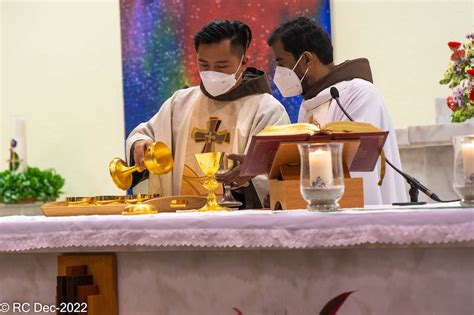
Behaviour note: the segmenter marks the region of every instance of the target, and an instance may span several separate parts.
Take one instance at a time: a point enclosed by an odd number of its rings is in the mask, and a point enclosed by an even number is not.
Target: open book
[[[271,126],[267,127],[258,134],[252,137],[247,154],[240,173],[241,176],[254,176],[264,174],[268,175],[271,169],[277,151],[281,143],[294,143],[295,147],[298,143],[324,143],[333,142],[344,143],[343,155],[343,159],[349,171],[368,172],[373,170],[382,151],[385,142],[388,135],[388,131],[383,131],[370,124],[357,122],[332,122],[322,127],[315,125],[306,123],[276,126]]]

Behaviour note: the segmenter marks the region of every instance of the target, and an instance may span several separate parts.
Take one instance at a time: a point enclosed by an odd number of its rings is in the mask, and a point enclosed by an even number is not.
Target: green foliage
[[[455,111],[452,114],[451,119],[452,117],[452,122],[463,122],[469,119],[474,117],[474,107],[467,105],[467,106],[459,108]]]
[[[27,167],[25,171],[17,173],[8,170],[0,173],[0,201],[6,203],[13,203],[31,199],[44,202],[49,201],[53,201],[57,199],[61,193],[61,189],[64,185],[65,180],[52,169],[48,169],[43,171],[35,167]]]

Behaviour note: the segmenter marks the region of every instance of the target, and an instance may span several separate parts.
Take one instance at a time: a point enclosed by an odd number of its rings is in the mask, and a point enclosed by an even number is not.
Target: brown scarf
[[[373,81],[369,61],[364,58],[357,58],[359,59],[349,60],[335,66],[333,70],[330,73],[315,84],[315,87],[310,90],[303,95],[303,99],[310,99],[315,97],[322,91],[332,86],[337,83],[344,81],[348,81],[353,79],[358,78],[368,81],[372,83]]]

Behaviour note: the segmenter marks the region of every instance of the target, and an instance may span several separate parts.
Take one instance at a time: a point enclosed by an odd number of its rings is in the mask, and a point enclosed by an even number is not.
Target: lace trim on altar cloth
[[[31,234],[0,235],[0,251],[7,252],[15,252],[45,249],[52,249],[104,247],[145,246],[166,248],[171,247],[200,248],[280,249],[301,249],[324,248],[354,246],[368,244],[406,245],[417,244],[442,244],[474,241],[474,222],[465,222],[460,224],[442,225],[415,225],[411,226],[389,225],[370,225],[343,227],[328,229],[234,229],[229,228],[217,229],[167,229],[163,230],[149,229],[136,230],[128,229],[114,229],[70,231],[64,231],[53,233],[44,232]]]

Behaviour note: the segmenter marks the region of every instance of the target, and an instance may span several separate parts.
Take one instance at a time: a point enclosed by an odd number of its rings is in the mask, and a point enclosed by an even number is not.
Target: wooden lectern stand
[[[338,133],[314,135],[254,136],[251,141],[247,155],[241,171],[241,176],[251,176],[266,174],[269,180],[270,200],[270,209],[306,209],[307,203],[302,197],[300,191],[300,158],[297,143],[327,143],[332,142],[343,143],[343,164],[345,180],[345,192],[339,203],[342,208],[364,207],[363,182],[362,178],[351,178],[349,172],[368,172],[373,170],[377,162],[386,139],[388,132],[374,132],[356,133],[349,132],[345,133]]]
[[[270,207],[275,210],[287,209],[306,209],[307,203],[302,197],[300,191],[300,158],[297,143],[281,143],[276,153],[269,175]],[[345,155],[347,154],[348,150],[343,150],[343,155],[344,181],[345,187],[343,196],[339,202],[341,208],[364,207],[363,184],[363,178],[351,178],[349,173]],[[345,142],[344,147],[347,147]]]

